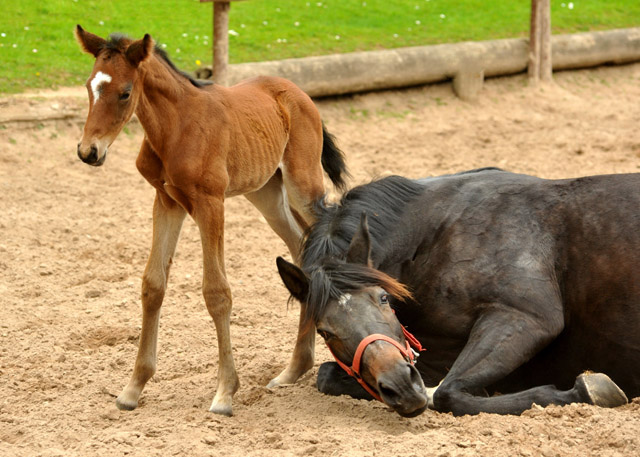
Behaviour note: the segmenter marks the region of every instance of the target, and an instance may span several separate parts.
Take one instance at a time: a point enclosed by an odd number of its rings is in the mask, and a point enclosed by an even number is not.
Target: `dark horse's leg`
[[[617,406],[627,401],[621,390],[606,376],[601,374],[580,375],[572,389],[563,392],[551,385],[535,387],[521,392],[489,397],[479,397],[469,393],[490,385],[505,377],[536,354],[558,335],[563,327],[562,306],[538,308],[535,314],[498,304],[488,306],[486,311],[476,320],[467,343],[433,397],[434,409],[444,412],[451,412],[455,415],[474,414],[482,412],[505,414],[518,414],[531,407],[533,403],[543,406],[554,404],[562,405],[574,402],[581,402],[606,406]]]
[[[354,378],[350,376],[335,362],[324,362],[319,368],[317,378],[317,387],[319,391],[325,394],[334,396],[347,395],[357,399],[373,400],[373,398]]]

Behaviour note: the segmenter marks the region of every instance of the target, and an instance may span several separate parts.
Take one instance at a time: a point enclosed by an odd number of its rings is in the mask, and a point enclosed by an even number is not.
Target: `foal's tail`
[[[335,145],[335,137],[327,131],[327,130],[323,123],[323,146],[321,158],[322,166],[336,188],[341,191],[346,190],[347,182],[344,180],[350,176],[350,175],[347,169],[344,153]]]

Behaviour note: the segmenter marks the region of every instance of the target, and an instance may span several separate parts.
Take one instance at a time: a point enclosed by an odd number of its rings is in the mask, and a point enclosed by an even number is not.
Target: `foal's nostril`
[[[98,150],[96,146],[94,145],[92,145],[90,149],[90,153],[88,157],[87,156],[87,161],[92,163],[97,161],[98,159]]]

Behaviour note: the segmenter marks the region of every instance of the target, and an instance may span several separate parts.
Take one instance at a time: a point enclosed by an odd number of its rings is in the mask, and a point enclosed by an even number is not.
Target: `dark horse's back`
[[[425,355],[423,365],[425,380],[443,375],[464,345],[474,322],[472,308],[500,297],[505,306],[521,307],[524,312],[539,312],[554,315],[560,334],[528,362],[493,387],[498,391],[506,392],[548,383],[563,388],[571,388],[577,375],[585,370],[607,373],[631,397],[640,396],[640,203],[640,174],[608,175],[559,180],[548,180],[496,170],[479,170],[461,174],[413,181],[423,186],[425,191],[408,206],[415,218],[410,225],[421,227],[419,235],[400,232],[394,237],[404,243],[412,239],[415,253],[408,259],[396,258],[397,268],[390,264],[382,267],[412,287],[420,312],[405,310],[399,314],[409,321],[420,318],[428,348],[433,347],[434,353]],[[452,307],[456,309],[457,319],[449,319]],[[438,353],[437,345],[446,342],[447,347]],[[539,310],[526,309],[534,304]]]

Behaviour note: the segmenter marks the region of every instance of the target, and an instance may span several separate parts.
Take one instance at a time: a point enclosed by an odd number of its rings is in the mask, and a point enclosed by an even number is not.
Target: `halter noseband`
[[[388,342],[397,348],[406,360],[413,365],[419,354],[419,352],[424,351],[419,341],[402,325],[402,330],[406,340],[406,347],[404,347],[397,341],[390,337],[380,334],[372,334],[364,338],[359,344],[356,350],[351,368],[339,360],[328,345],[329,350],[340,367],[349,375],[355,378],[362,387],[378,401],[383,401],[379,394],[363,380],[360,374],[361,364],[363,354],[368,345],[379,340]]]

